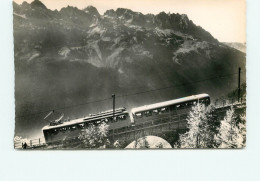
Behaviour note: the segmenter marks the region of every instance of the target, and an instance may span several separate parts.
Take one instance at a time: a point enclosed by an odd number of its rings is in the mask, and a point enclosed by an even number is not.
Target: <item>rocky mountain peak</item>
[[[83,16],[87,14],[85,12],[81,10],[76,7],[71,6],[67,6],[67,7],[61,9],[60,12],[61,15],[68,17],[76,18],[80,15],[82,16],[83,14]]]
[[[26,9],[30,8],[30,4],[28,2],[24,1],[20,6],[22,9]],[[18,4],[18,6],[19,6],[19,5]]]
[[[63,8],[59,11],[54,11],[47,9],[45,5],[39,0],[34,0],[30,5],[26,1],[21,5],[14,5],[14,13],[21,15],[23,15],[19,17],[31,17],[38,18],[40,22],[40,20],[51,20],[55,18],[64,20],[58,24],[61,24],[68,27],[73,26],[73,24],[77,24],[83,28],[90,28],[89,26],[98,24],[96,22],[100,22],[100,26],[108,26],[119,25],[135,27],[137,26],[141,27],[145,29],[153,29],[157,27],[162,30],[169,29],[183,33],[191,35],[193,38],[213,42],[218,42],[212,35],[200,27],[196,25],[189,19],[187,15],[183,14],[173,14],[162,12],[156,15],[150,14],[145,15],[139,12],[132,11],[131,9],[123,8],[119,8],[115,10],[107,10],[104,14],[105,17],[109,17],[109,21],[101,21],[99,12],[95,7],[89,6],[82,10],[76,7],[68,6]]]
[[[180,27],[183,29],[187,29],[189,25],[190,21],[188,18],[189,17],[185,14],[182,14],[180,20]]]
[[[123,8],[118,8],[115,12],[116,16],[119,17],[123,18],[127,20],[135,18],[134,19],[141,17],[139,16],[144,16],[143,14],[139,12],[135,12],[129,9]]]
[[[84,9],[83,10],[83,11],[92,15],[100,16],[100,15],[97,9],[94,7],[90,5],[91,6],[89,6]]]
[[[108,10],[103,14],[106,16],[114,17],[116,15],[115,10],[111,9],[109,10]]]
[[[120,16],[124,14],[134,14],[134,12],[132,10],[124,8],[118,8],[116,11],[117,15]]]
[[[39,0],[35,0],[31,3],[31,7],[34,8],[38,8],[47,9],[47,7]]]
[[[20,6],[15,2],[13,0],[13,10],[15,11],[19,11]]]
[[[24,1],[21,5],[22,6],[29,6],[30,4],[28,2]],[[15,3],[15,2],[14,1],[14,3]]]

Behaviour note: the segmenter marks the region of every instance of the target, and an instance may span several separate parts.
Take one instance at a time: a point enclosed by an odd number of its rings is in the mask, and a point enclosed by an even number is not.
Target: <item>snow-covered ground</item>
[[[136,141],[134,141],[127,146],[126,149],[133,149],[138,148],[136,149],[149,148],[172,148],[170,144],[165,140],[159,137],[155,136],[146,136],[141,138],[139,138],[136,143]]]

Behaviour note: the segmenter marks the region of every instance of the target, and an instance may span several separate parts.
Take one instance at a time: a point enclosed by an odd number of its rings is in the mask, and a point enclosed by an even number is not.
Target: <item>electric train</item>
[[[90,125],[97,125],[102,122],[106,122],[109,126],[109,130],[108,134],[115,133],[126,130],[132,128],[137,127],[145,122],[149,122],[149,120],[154,120],[166,117],[186,114],[192,109],[190,108],[199,102],[206,105],[206,106],[210,104],[210,96],[207,94],[199,94],[181,98],[157,103],[134,108],[129,111],[124,107],[115,109],[116,111],[110,110],[95,114],[91,114],[87,117],[77,119],[65,122],[59,121],[54,124],[52,123],[46,126],[42,129],[46,144],[49,144],[65,140],[72,138],[77,138],[83,129],[87,128]]]

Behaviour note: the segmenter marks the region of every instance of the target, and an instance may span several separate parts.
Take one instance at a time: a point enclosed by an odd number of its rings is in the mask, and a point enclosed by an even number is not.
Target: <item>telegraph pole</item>
[[[113,119],[114,121],[115,111],[115,94],[112,94],[113,102]]]
[[[238,81],[238,101],[239,103],[240,95],[240,90],[241,92],[240,84],[240,80],[241,68],[239,66],[239,70]]]

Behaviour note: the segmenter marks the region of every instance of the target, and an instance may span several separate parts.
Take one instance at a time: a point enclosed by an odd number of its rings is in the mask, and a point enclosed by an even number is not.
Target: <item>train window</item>
[[[89,123],[84,123],[84,127],[86,127],[86,129],[89,125]]]
[[[78,128],[81,129],[85,128],[84,127],[84,123],[80,123],[82,124],[78,124]]]
[[[114,122],[116,122],[120,120],[119,116],[115,116],[114,118]]]
[[[154,111],[153,109],[153,114],[155,114],[155,115],[159,113],[159,112],[156,108]]]
[[[118,117],[116,115],[113,119],[113,122],[117,122],[118,121]]]
[[[73,131],[77,129],[76,125],[70,127],[69,128],[68,126],[69,130]]]
[[[126,115],[119,115],[118,118],[120,121],[125,120],[126,119]]]
[[[210,103],[210,99],[208,98],[206,98],[205,101],[208,106]]]
[[[189,101],[191,102],[187,102],[186,105],[188,107],[194,106],[193,105],[193,101]]]
[[[50,132],[54,135],[55,135],[59,133],[59,130],[58,129],[54,129]]]
[[[112,117],[108,117],[106,118],[107,122],[112,122]]]
[[[136,113],[136,118],[142,118],[142,113],[140,112],[141,113]]]
[[[180,107],[181,107],[181,109],[187,108],[186,107],[186,103],[182,103]]]
[[[111,117],[107,118],[108,122],[112,123],[117,122],[117,117],[115,116],[116,117]]]
[[[59,129],[61,130],[59,131],[63,132],[66,132],[67,128],[68,127],[63,127]]]
[[[107,119],[109,123],[112,123],[113,121],[113,117],[108,117]]]
[[[144,113],[146,117],[153,115],[152,114],[152,112],[150,111],[145,111]]]
[[[176,106],[177,110],[184,109],[186,108],[188,104],[186,103],[182,103]]]
[[[206,102],[206,99],[204,98],[205,99],[200,99],[199,102],[203,104],[207,103]]]
[[[162,108],[160,110],[161,113],[164,113],[168,111],[168,108],[166,107]]]

